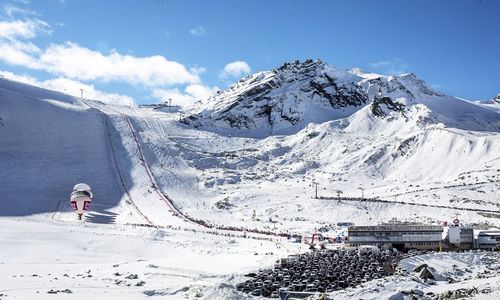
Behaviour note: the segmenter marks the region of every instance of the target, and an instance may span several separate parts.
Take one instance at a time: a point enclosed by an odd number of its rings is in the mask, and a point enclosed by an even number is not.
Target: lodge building
[[[438,225],[429,225],[410,223],[403,223],[395,221],[389,223],[372,226],[352,226],[348,228],[348,245],[355,247],[363,245],[375,245],[381,247],[395,248],[400,250],[409,249],[427,249],[436,250],[440,248],[443,240],[443,227]]]

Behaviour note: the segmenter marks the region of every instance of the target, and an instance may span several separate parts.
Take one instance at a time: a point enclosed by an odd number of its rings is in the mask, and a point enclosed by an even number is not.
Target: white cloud
[[[59,77],[54,79],[47,80],[42,83],[43,87],[49,89],[58,91],[77,97],[81,97],[81,89],[85,90],[84,91],[84,98],[94,100],[98,100],[107,103],[115,104],[120,105],[129,105],[134,103],[134,99],[128,96],[115,93],[109,93],[98,90],[91,84],[86,84],[66,78]]]
[[[198,84],[189,85],[182,91],[176,88],[174,89],[154,89],[152,96],[162,102],[172,98],[172,105],[178,105],[184,107],[188,107],[192,105],[197,101],[204,100],[206,99],[218,91],[220,89],[217,87],[211,87]]]
[[[6,15],[10,17],[12,17],[17,14],[27,16],[25,15],[38,16],[40,15],[37,12],[19,7],[11,4],[7,4],[3,6],[3,10]]]
[[[37,79],[31,76],[27,75],[21,75],[17,74],[7,71],[0,71],[0,77],[2,77],[15,81],[35,86],[37,86],[41,87],[43,85]]]
[[[27,67],[33,69],[39,68],[39,64],[33,56],[40,51],[36,46],[30,43],[26,43],[15,41],[0,41],[0,59],[9,64],[14,65],[19,65]]]
[[[208,98],[218,91],[219,89],[220,88],[214,86],[212,87],[207,86],[203,85],[196,84],[194,85],[190,85],[185,88],[185,92],[190,95],[191,95],[198,100],[204,100]]]
[[[205,35],[207,31],[206,30],[203,26],[198,26],[198,27],[190,29],[189,32],[192,35],[198,37]]]
[[[160,55],[141,57],[120,53],[113,49],[106,53],[93,50],[70,41],[60,44],[53,44],[45,48],[39,48],[30,41],[41,33],[50,33],[51,28],[46,22],[36,19],[27,19],[23,20],[0,21],[0,60],[11,65],[21,66],[33,70],[41,70],[57,76],[57,78],[39,82],[28,76],[22,77],[9,74],[12,79],[80,96],[80,88],[85,89],[88,97],[107,102],[127,104],[134,101],[131,97],[114,93],[108,93],[97,90],[90,82],[97,81],[106,83],[112,81],[125,83],[135,86],[145,87],[147,92],[151,92],[155,98],[172,98],[179,105],[187,105],[201,99],[206,98],[219,88],[203,86],[199,76],[207,71],[204,67],[196,66],[189,68],[178,62],[171,61]],[[179,88],[171,88],[176,85],[186,86],[182,92]],[[201,25],[195,33],[205,32]]]
[[[46,22],[39,20],[30,20],[24,21],[17,20],[0,22],[0,60],[13,65],[18,65],[37,70],[43,70],[56,75],[78,80],[98,80],[103,82],[114,81],[122,81],[132,85],[153,86],[160,86],[180,84],[195,84],[201,82],[198,75],[206,69],[197,67],[192,72],[183,65],[177,62],[168,60],[160,55],[142,57],[120,54],[115,49],[106,54],[86,48],[72,42],[68,42],[61,44],[54,44],[43,50],[28,41],[36,36],[39,31],[49,32],[50,27]]]
[[[369,66],[379,72],[381,72],[388,75],[397,75],[405,73],[407,73],[409,69],[409,65],[405,63],[402,59],[398,58],[394,58],[390,60],[384,60],[370,63]]]
[[[195,74],[196,75],[200,75],[206,72],[207,70],[206,68],[202,67],[193,67],[189,69],[191,73]]]
[[[97,51],[94,51],[71,42],[67,42],[64,44],[50,45],[39,57],[42,68],[52,73],[79,80],[99,80],[104,82],[113,81],[119,81],[126,82],[133,85],[154,86],[193,83],[198,83],[200,80],[198,76],[188,71],[184,65],[176,62],[167,60],[165,57],[158,55],[146,57],[136,57],[129,55],[124,55],[112,50],[109,54],[105,55]]]
[[[128,96],[115,93],[109,93],[98,90],[92,85],[86,84],[66,78],[62,78],[62,77],[41,81],[29,75],[21,75],[6,71],[0,71],[0,76],[5,78],[23,83],[60,92],[77,97],[81,97],[81,89],[84,89],[84,98],[101,101],[107,103],[121,105],[128,105],[134,103],[134,99]]]
[[[35,57],[37,54],[41,52],[39,48],[30,42],[24,40],[33,38],[40,32],[50,33],[50,27],[46,22],[39,20],[27,20],[25,21],[17,20],[11,21],[0,21],[0,59],[9,64],[26,66],[33,69],[40,67]]]
[[[28,39],[32,38],[36,36],[37,32],[42,31],[49,32],[50,26],[46,22],[39,20],[28,20],[24,21],[18,20],[11,21],[0,21],[0,38],[4,39],[11,40],[18,38]]]
[[[235,61],[226,65],[222,71],[220,73],[220,77],[224,79],[226,79],[232,77],[240,77],[243,75],[250,73],[251,69],[249,65],[244,61]]]

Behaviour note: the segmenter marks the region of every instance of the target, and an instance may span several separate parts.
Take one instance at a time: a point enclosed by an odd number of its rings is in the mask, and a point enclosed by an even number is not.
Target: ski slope
[[[176,299],[203,296],[206,291],[224,282],[230,274],[241,273],[254,266],[271,264],[277,255],[283,256],[289,251],[279,246],[280,240],[249,235],[245,238],[213,231],[204,231],[202,227],[190,225],[177,216],[155,195],[147,174],[149,170],[141,159],[139,147],[133,136],[136,132],[124,112],[132,113],[129,108],[106,106],[98,102],[79,99],[2,79],[0,83],[0,107],[2,124],[0,134],[1,196],[0,239],[0,280],[5,283],[0,288],[0,298],[19,299],[87,299],[91,297],[111,299],[146,299],[152,296],[161,296]],[[69,195],[75,182],[86,182],[92,186],[95,198],[90,211],[82,224],[69,208]]]
[[[73,184],[80,182],[87,182],[92,186],[99,201],[95,208],[96,213],[87,215],[88,221],[110,223],[114,221],[116,214],[113,210],[119,207],[124,192],[120,187],[111,155],[110,146],[107,140],[105,121],[101,114],[89,108],[75,98],[56,92],[52,92],[2,79],[0,89],[0,107],[2,122],[0,129],[0,176],[2,180],[0,187],[1,194],[0,209],[0,216],[28,216],[53,212],[66,206]]]

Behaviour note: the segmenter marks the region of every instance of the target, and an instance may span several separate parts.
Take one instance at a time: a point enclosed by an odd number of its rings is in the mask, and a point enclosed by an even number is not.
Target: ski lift
[[[89,209],[93,196],[90,186],[84,183],[80,183],[75,185],[71,194],[70,199],[71,205],[78,215],[78,220],[81,220],[83,215],[85,211]]]

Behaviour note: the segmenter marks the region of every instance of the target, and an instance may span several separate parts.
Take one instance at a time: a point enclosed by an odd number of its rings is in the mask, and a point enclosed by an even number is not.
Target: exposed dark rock
[[[49,294],[57,294],[62,293],[71,294],[73,293],[72,290],[68,289],[60,290],[56,290],[52,289],[47,292]]]
[[[128,279],[138,279],[138,275],[136,274],[130,274],[124,278]]]
[[[479,293],[478,289],[474,287],[472,288],[462,288],[452,291],[447,291],[441,294],[436,298],[440,300],[454,299],[469,298]]]
[[[233,204],[229,202],[229,198],[227,197],[223,199],[218,201],[215,203],[215,207],[218,209],[224,210],[228,210],[234,207],[234,205]]]
[[[416,143],[417,142],[417,138],[416,136],[412,136],[412,137],[406,139],[401,142],[397,149],[397,151],[400,155],[404,156],[410,154],[410,153],[412,149],[412,145]]]
[[[495,102],[500,103],[500,94],[499,94],[492,100]],[[1,117],[0,120],[1,122]]]
[[[387,114],[386,110],[390,110],[400,112],[404,112],[405,105],[398,102],[394,102],[390,97],[375,97],[371,105],[371,110],[374,115],[378,117],[385,117]]]
[[[140,286],[144,286],[146,282],[144,281],[140,281],[136,283],[135,286],[140,287]]]

